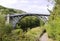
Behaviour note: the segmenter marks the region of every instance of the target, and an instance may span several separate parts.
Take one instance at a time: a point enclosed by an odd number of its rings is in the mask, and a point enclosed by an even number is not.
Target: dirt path
[[[40,39],[38,40],[43,41],[48,41],[48,37],[47,33],[44,33]]]

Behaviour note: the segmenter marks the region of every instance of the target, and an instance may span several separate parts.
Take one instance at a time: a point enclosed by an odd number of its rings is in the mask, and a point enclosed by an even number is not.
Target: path
[[[38,40],[43,41],[48,41],[48,37],[47,33],[44,33],[40,39]]]

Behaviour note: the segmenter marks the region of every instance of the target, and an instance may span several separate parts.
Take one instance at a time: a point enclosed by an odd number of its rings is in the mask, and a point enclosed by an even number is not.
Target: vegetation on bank
[[[53,0],[56,2],[54,7],[53,10],[54,11],[50,11],[51,15],[50,15],[48,23],[45,25],[47,32],[50,38],[51,38],[55,41],[60,41],[60,0]]]
[[[40,26],[44,24],[42,20],[41,22],[40,18],[39,20],[38,17],[34,16],[30,17],[32,16],[28,16],[22,19],[21,19],[20,23],[18,23],[15,29],[13,28],[11,24],[5,24],[5,20],[4,15],[10,13],[8,14],[15,13],[18,11],[15,12],[14,9],[11,11],[9,11],[11,10],[4,7],[2,7],[0,6],[1,11],[0,12],[0,41],[37,41],[35,40],[40,34],[41,31],[42,33],[42,27],[40,31],[40,27]],[[19,10],[18,14],[20,12]],[[37,27],[38,25],[39,27]],[[5,10],[5,11],[4,12],[4,10]],[[6,12],[6,10],[7,10],[7,11]],[[22,13],[23,13],[23,12],[22,11]],[[41,23],[42,23],[42,24],[41,25]],[[34,32],[35,31],[37,32]],[[34,36],[33,37],[33,35],[34,35]]]
[[[2,14],[0,14],[0,20],[1,18],[0,23],[0,41],[34,41],[38,40],[38,39],[40,35],[43,31],[43,29],[39,27],[34,28],[26,30],[28,31],[26,32],[22,32],[24,31],[20,28],[19,27],[15,29],[9,24],[5,24],[5,22],[4,15]],[[37,37],[38,37],[38,38],[37,39]]]
[[[48,36],[49,36],[50,40],[47,41],[60,41],[60,0],[54,0],[56,3],[55,3],[55,6],[54,6],[53,11],[50,11],[51,15],[50,14],[49,21],[44,25],[44,23],[43,22],[41,22],[41,20],[39,21],[37,17],[33,16],[33,17],[29,17],[28,16],[24,18],[20,21],[20,23],[17,24],[16,29],[13,28],[10,24],[8,25],[5,24],[5,19],[3,14],[8,14],[8,13],[12,13],[12,11],[10,12],[9,10],[5,11],[2,10],[0,11],[1,14],[0,14],[0,41],[38,41],[38,39],[39,39],[40,35],[43,33],[44,30],[46,30],[46,32],[48,33]],[[42,23],[42,27],[40,27],[41,25],[40,23]],[[5,10],[6,8],[4,8]],[[1,11],[3,11],[2,13]],[[38,25],[39,27],[37,27]],[[31,27],[32,29],[30,29]],[[14,11],[13,11],[14,14]],[[25,28],[23,29],[23,28]],[[0,9],[1,9],[1,8]],[[19,12],[20,12],[20,11]],[[40,25],[40,26],[39,25]],[[36,26],[36,27],[35,27]],[[22,28],[22,29],[21,28]],[[26,29],[25,29],[26,28]],[[52,39],[52,40],[51,39]]]

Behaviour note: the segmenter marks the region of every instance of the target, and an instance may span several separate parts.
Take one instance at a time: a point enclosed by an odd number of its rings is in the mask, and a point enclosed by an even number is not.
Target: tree
[[[34,27],[40,26],[40,19],[39,21],[38,17],[34,16],[26,16],[28,17],[24,17],[23,20],[22,18],[18,24],[19,27],[20,25],[20,29],[21,27],[24,31],[28,29],[29,27],[30,29]]]
[[[10,24],[6,25],[5,24],[5,18],[3,14],[0,14],[0,41],[4,41],[4,37],[5,39],[6,37],[11,31],[12,30],[12,26],[8,25]]]
[[[54,8],[53,7],[53,12],[50,12],[51,14],[49,18],[49,20],[47,24],[45,25],[46,27],[46,29],[48,33],[49,37],[57,41],[60,41],[60,0],[53,0],[56,2]]]

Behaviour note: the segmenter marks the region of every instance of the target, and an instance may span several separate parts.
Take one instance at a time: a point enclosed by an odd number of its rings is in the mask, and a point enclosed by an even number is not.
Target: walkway
[[[48,41],[48,37],[47,33],[44,33],[40,39],[40,41]]]

